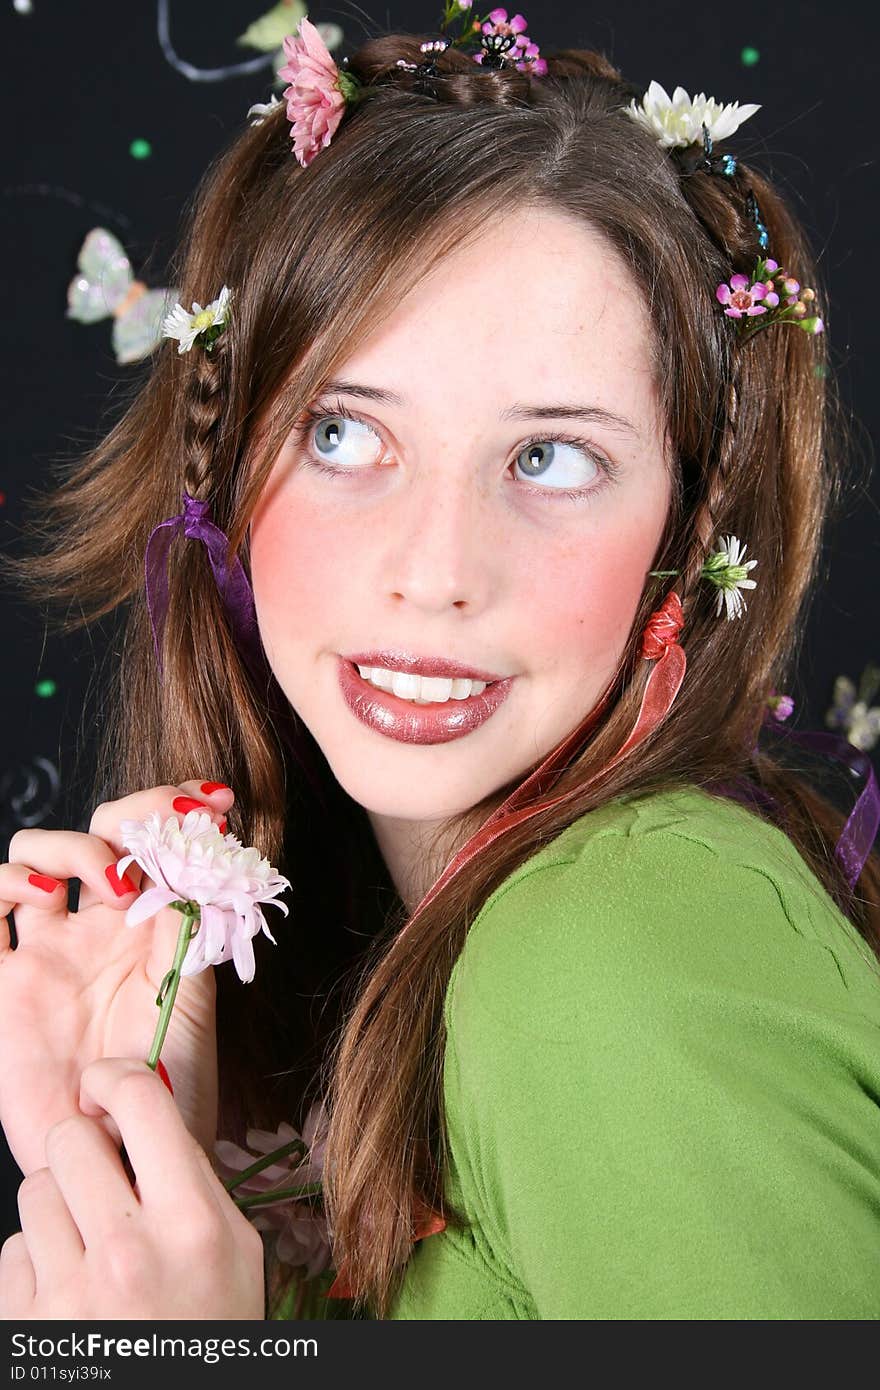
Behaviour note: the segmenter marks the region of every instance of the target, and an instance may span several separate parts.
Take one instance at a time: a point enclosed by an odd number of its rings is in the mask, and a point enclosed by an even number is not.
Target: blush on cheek
[[[535,616],[537,630],[541,632],[541,645],[559,653],[560,662],[582,663],[585,676],[593,671],[599,684],[612,674],[625,647],[644,587],[646,573],[655,549],[654,538],[643,533],[636,537],[619,535],[612,544],[605,537],[600,544],[591,545],[567,563],[563,572],[557,570],[550,588],[543,582]]]
[[[340,618],[351,605],[351,541],[347,545],[341,528],[323,521],[299,499],[293,500],[278,494],[256,513],[251,526],[250,543],[251,574],[260,633],[269,661],[286,691],[297,667],[310,664],[324,645],[339,631]]]

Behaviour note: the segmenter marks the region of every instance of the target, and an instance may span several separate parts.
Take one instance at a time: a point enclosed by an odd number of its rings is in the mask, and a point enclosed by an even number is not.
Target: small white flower
[[[665,148],[684,147],[694,143],[703,144],[702,125],[706,125],[713,143],[720,142],[734,133],[742,123],[762,108],[756,104],[721,104],[701,92],[691,99],[682,87],[676,87],[671,99],[659,83],[651,81],[642,102],[633,101],[624,109],[629,116],[654,134],[660,144]]]
[[[880,706],[870,704],[870,699],[874,698],[877,688],[874,678],[875,668],[870,667],[863,675],[859,691],[849,677],[841,676],[834,681],[834,706],[827,712],[825,721],[827,726],[841,731],[851,744],[863,751],[871,751],[880,737]]]
[[[123,846],[131,852],[116,864],[120,877],[134,860],[156,885],[142,892],[125,914],[125,925],[135,926],[176,901],[193,902],[199,906],[200,918],[197,932],[191,940],[180,971],[184,977],[231,958],[242,981],[252,981],[256,967],[251,939],[261,930],[276,944],[258,904],[263,903],[279,906],[286,916],[289,909],[274,896],[291,885],[252,847],[244,848],[234,834],[221,834],[208,812],[192,810],[181,821],[170,815],[162,826],[159,812],[152,812],[145,821],[123,820],[120,825]]]
[[[740,617],[747,608],[740,590],[756,588],[756,581],[747,577],[748,571],[755,567],[757,560],[742,563],[747,546],[732,535],[721,537],[719,548],[708,557],[703,566],[701,574],[719,589],[715,616],[719,616],[726,605],[728,620]]]
[[[227,321],[229,304],[232,296],[232,292],[224,285],[218,298],[203,309],[196,301],[192,306],[192,313],[187,313],[178,301],[164,320],[162,326],[162,336],[179,340],[178,355],[189,351],[199,336],[212,330],[219,330]]]
[[[851,709],[846,731],[849,742],[862,751],[869,751],[874,747],[880,737],[880,707],[869,707],[864,701],[857,701]]]
[[[247,115],[251,126],[257,126],[262,124],[266,117],[270,115],[274,109],[282,104],[280,99],[273,94],[268,103],[256,103],[249,108]]]

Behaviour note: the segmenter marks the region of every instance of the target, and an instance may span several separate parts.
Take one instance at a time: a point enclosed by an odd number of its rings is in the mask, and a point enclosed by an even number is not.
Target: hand
[[[104,1056],[147,1057],[160,1013],[155,1000],[173,957],[183,915],[169,906],[136,927],[126,927],[123,916],[141,891],[155,885],[134,863],[126,873],[136,887],[120,896],[114,891],[115,863],[125,853],[119,830],[122,819],[143,820],[155,809],[162,818],[185,814],[171,805],[181,793],[200,803],[221,824],[234,798],[228,789],[205,795],[198,780],[154,788],[96,807],[87,833],[34,828],[18,830],[9,844],[9,863],[0,864],[0,1121],[15,1159],[25,1176],[46,1166],[45,1136],[55,1123],[76,1112],[81,1074],[89,1063]],[[216,1139],[217,1101],[216,983],[213,966],[181,980],[161,1054],[184,1122],[209,1155]],[[73,875],[82,881],[77,913],[68,912],[66,879]],[[50,893],[28,881],[31,871],[62,880]],[[14,908],[18,947],[12,951],[6,915]]]
[[[212,1169],[208,1156],[189,1134],[167,1089],[145,1062],[116,1057],[97,1060],[83,1070],[79,1095],[81,1111],[52,1126],[45,1140],[49,1165],[26,1176],[17,1193],[22,1230],[7,1239],[0,1250],[0,1318],[7,1320],[262,1320],[264,1316],[263,1246],[260,1234],[235,1204]],[[109,1113],[122,1138],[137,1180],[133,1188],[126,1176],[119,1153],[106,1128],[93,1117]]]

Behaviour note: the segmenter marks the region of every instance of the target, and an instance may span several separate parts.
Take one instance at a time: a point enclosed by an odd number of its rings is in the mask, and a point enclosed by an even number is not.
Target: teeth
[[[427,678],[408,673],[393,672],[386,669],[357,666],[360,676],[377,687],[418,704],[444,703],[450,700],[463,700],[480,693],[486,688],[486,682],[469,680],[464,678]]]

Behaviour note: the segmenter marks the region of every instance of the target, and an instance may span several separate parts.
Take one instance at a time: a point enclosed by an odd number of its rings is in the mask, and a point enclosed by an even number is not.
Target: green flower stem
[[[761,331],[777,324],[792,324],[812,334],[817,316],[799,317],[793,314],[790,308],[776,313],[771,312],[764,316],[753,316],[747,319],[748,327],[742,327],[740,331],[740,337],[742,341],[748,341]],[[739,320],[742,325],[745,320]]]
[[[200,920],[199,908],[197,903],[177,901],[169,905],[184,913],[179,933],[172,966],[162,983],[156,1002],[160,1009],[160,1014],[153,1040],[147,1060],[148,1065],[155,1070],[169,1025],[172,1011],[181,976],[181,969],[189,944],[197,929],[193,930],[193,924]]]
[[[304,1186],[275,1189],[264,1193],[246,1195],[234,1198],[236,1205],[243,1210],[253,1207],[269,1205],[283,1199],[303,1197],[320,1194],[323,1185],[318,1181]]]
[[[232,1178],[225,1182],[226,1191],[231,1191],[245,1181],[298,1149],[304,1157],[306,1153],[306,1145],[301,1139],[295,1139],[266,1155]]]

